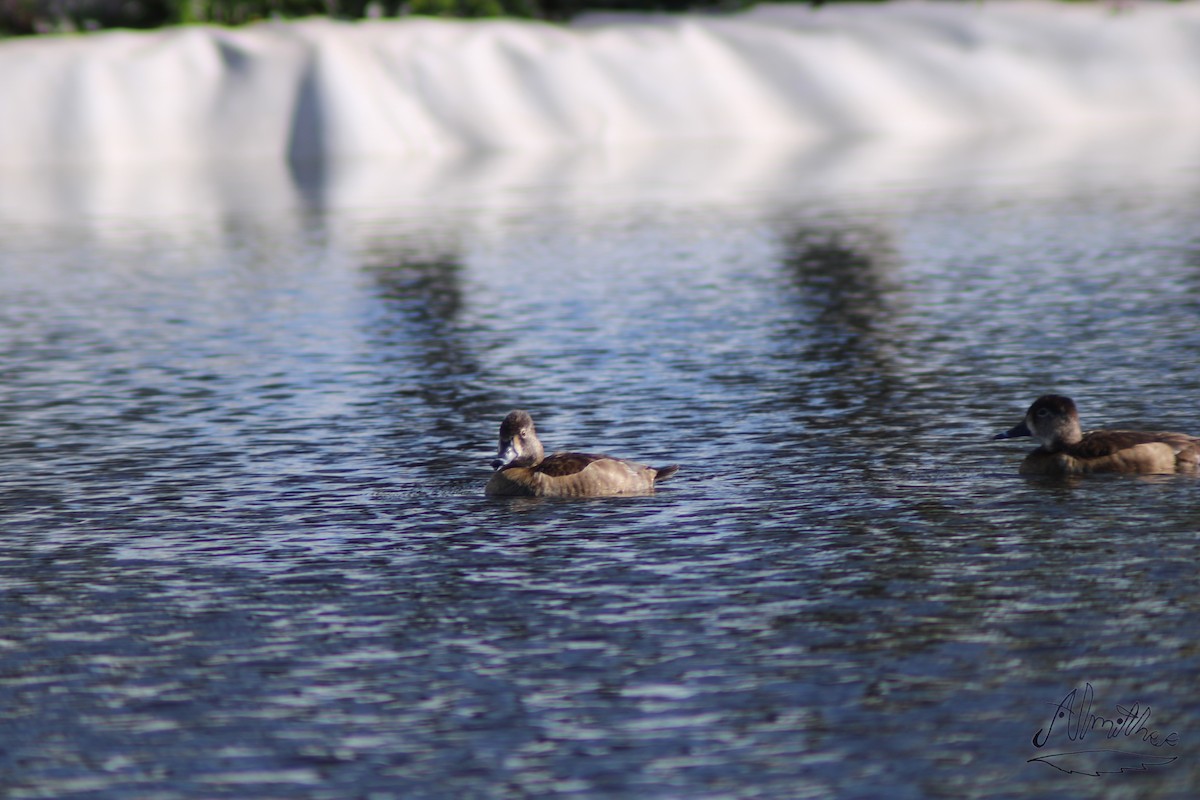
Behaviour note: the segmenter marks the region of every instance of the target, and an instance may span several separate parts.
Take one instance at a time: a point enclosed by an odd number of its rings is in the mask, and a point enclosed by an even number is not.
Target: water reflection
[[[373,282],[373,293],[380,306],[367,335],[392,386],[387,405],[394,412],[396,441],[413,452],[433,476],[463,475],[463,465],[479,455],[477,443],[496,415],[497,400],[486,387],[486,372],[476,356],[477,344],[462,319],[464,301],[462,281],[463,266],[455,254],[425,254],[392,249],[385,252],[374,250],[365,253],[365,272]]]
[[[784,265],[794,284],[798,324],[787,332],[805,344],[797,356],[798,365],[812,385],[795,399],[805,405],[818,405],[817,413],[854,414],[865,424],[873,410],[883,416],[896,411],[889,401],[899,377],[889,354],[897,346],[899,310],[894,307],[898,300],[895,274],[898,257],[887,233],[876,227],[849,222],[841,226],[801,227],[788,232],[783,239]]]

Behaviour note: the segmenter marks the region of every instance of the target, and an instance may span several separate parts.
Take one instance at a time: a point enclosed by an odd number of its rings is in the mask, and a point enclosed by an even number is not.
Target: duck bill
[[[497,470],[516,459],[519,454],[511,442],[499,450],[496,458],[491,463],[492,469]]]
[[[994,436],[994,440],[998,440],[1023,437],[1030,437],[1032,434],[1025,421],[1023,421],[1007,431]]]

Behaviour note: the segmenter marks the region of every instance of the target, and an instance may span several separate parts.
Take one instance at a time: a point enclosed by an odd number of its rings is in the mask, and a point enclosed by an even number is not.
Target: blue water
[[[164,169],[132,177],[80,172],[10,176],[0,231],[0,609],[0,783],[7,798],[400,797],[1191,797],[1200,780],[1196,565],[1200,552],[1200,483],[1191,475],[1031,482],[1016,474],[1027,443],[990,441],[1044,391],[1072,394],[1087,423],[1200,431],[1200,156],[1159,156],[1146,140],[1049,159],[1004,143],[981,143],[946,154],[894,152],[888,146],[771,153],[719,148],[295,168],[243,165],[203,176]],[[513,407],[531,410],[546,444],[683,466],[654,496],[577,502],[485,499],[482,493],[500,419]],[[1040,750],[1030,742],[1066,695],[1093,685],[1096,716],[1153,708],[1147,726],[1179,741],[1156,749],[1130,735],[1099,743],[1176,759],[1140,774],[1073,776],[1028,759],[1083,748],[1060,731]]]

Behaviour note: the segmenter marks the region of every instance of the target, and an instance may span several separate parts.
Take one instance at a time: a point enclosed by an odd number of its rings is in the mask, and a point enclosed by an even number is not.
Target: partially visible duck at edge
[[[996,435],[994,440],[1031,436],[1040,446],[1026,456],[1020,468],[1021,475],[1068,475],[1105,472],[1155,474],[1196,471],[1200,465],[1200,438],[1182,433],[1117,430],[1082,431],[1075,403],[1068,396],[1044,395],[1031,405],[1021,422],[1006,432]]]
[[[508,414],[500,426],[498,457],[491,465],[496,469],[486,486],[485,494],[493,496],[560,497],[594,497],[653,493],[656,481],[666,480],[680,469],[675,465],[657,468],[613,457],[572,452],[558,452],[545,457],[531,417],[526,411],[515,410]]]

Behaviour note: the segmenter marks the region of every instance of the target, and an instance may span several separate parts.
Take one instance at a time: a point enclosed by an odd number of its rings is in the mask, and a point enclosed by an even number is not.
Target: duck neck
[[[1056,432],[1056,436],[1049,449],[1053,451],[1059,451],[1075,445],[1082,441],[1083,436],[1081,428],[1077,419],[1073,419],[1061,430]]]

